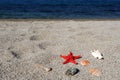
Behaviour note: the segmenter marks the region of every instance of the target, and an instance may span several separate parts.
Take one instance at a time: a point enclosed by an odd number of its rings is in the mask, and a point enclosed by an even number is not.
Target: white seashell
[[[95,51],[91,51],[91,53],[95,58],[100,59],[104,59],[102,53],[101,53],[97,50],[93,50]]]

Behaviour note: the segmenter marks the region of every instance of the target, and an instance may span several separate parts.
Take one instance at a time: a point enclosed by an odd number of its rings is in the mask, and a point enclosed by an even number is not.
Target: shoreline
[[[0,21],[120,21],[120,19],[0,19]]]

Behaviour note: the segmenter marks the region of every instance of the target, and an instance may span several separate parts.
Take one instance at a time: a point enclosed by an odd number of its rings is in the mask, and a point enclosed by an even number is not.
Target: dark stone
[[[68,76],[72,76],[78,73],[79,71],[79,69],[75,68],[70,68],[64,73]]]

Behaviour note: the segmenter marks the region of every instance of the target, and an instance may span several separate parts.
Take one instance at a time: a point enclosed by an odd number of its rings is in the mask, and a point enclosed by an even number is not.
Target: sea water
[[[120,0],[0,0],[0,18],[3,19],[95,19],[93,18],[98,19],[120,18]]]

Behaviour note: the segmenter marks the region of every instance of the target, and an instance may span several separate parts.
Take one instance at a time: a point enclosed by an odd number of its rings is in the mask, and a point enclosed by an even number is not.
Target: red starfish
[[[80,55],[76,56],[73,56],[72,52],[68,52],[70,53],[66,56],[60,55],[61,59],[62,58],[66,60],[62,63],[65,64],[71,62],[71,63],[76,64],[77,64],[75,60],[76,59],[81,58],[81,56]]]

